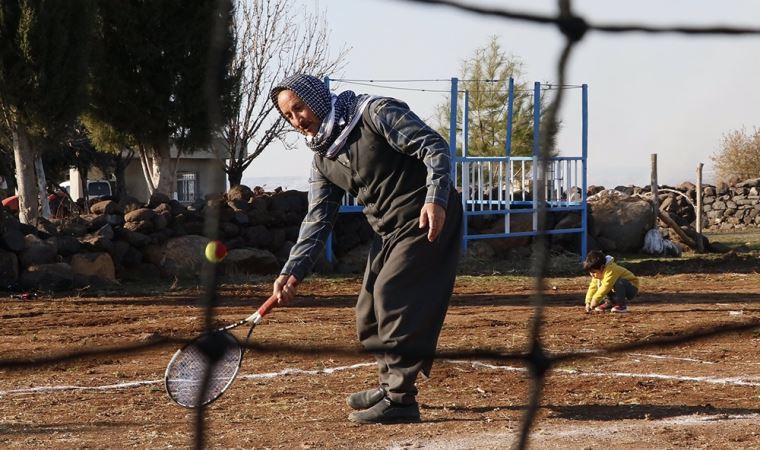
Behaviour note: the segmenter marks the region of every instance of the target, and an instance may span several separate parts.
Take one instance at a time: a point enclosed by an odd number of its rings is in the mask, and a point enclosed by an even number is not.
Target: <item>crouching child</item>
[[[583,264],[584,271],[590,275],[591,279],[585,299],[585,306],[586,312],[596,311],[601,312],[610,311],[614,313],[624,313],[628,311],[626,303],[638,294],[639,286],[639,279],[629,270],[615,263],[614,258],[599,251],[590,251]]]

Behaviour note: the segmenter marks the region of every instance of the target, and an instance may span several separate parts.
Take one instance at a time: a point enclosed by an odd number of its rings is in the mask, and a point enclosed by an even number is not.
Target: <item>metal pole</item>
[[[510,158],[511,155],[512,144],[513,122],[513,114],[514,92],[514,80],[511,76],[509,79],[508,92],[507,119],[506,128],[506,132],[505,155]]]
[[[463,210],[462,220],[464,232],[462,242],[462,248],[463,254],[467,254],[467,217],[468,219],[467,209],[469,193],[469,185],[465,186],[465,183],[469,183],[469,176],[465,174],[465,170],[468,170],[463,157],[460,161],[457,157],[456,143],[457,131],[457,116],[458,108],[457,104],[458,88],[458,78],[452,76],[450,91],[450,108],[449,141],[451,168],[450,170],[452,183],[457,187],[457,166],[461,160],[462,166],[462,198],[461,198]],[[468,119],[464,118],[465,122]]]
[[[539,173],[538,169],[540,149],[540,110],[541,106],[540,102],[541,86],[540,82],[534,82],[533,135],[532,170],[532,184],[531,191],[533,211],[533,231],[537,231],[538,225],[538,202],[537,193],[539,184],[544,180],[538,180]]]
[[[510,75],[508,85],[508,98],[506,126],[506,137],[505,148],[506,164],[509,164],[511,169],[511,159],[510,161],[512,146],[513,122],[514,98],[514,79]],[[511,212],[504,215],[505,229],[505,233],[510,233]],[[511,174],[505,182],[504,190],[507,192],[511,192],[513,188],[512,179]],[[500,186],[499,189],[501,195],[501,175],[499,181]],[[507,209],[511,209],[511,203],[507,203]]]
[[[469,144],[469,93],[466,89],[464,92],[463,107],[463,128],[462,157],[465,158],[468,156]]]
[[[581,190],[583,211],[582,209],[582,224],[581,259],[584,260],[587,254],[587,248],[588,220],[587,215],[588,211],[587,204],[587,166],[588,144],[588,85],[583,83],[582,88],[582,160],[581,165],[582,169],[582,186]]]
[[[457,118],[458,108],[457,104],[458,96],[458,78],[452,76],[451,80],[450,105],[450,120],[449,141],[451,161],[451,179],[456,186],[456,184],[457,151],[456,145],[457,135]]]
[[[534,94],[533,117],[533,140],[532,153],[534,158],[538,156],[540,152],[540,122],[541,106],[540,102],[541,90],[541,86],[540,82],[534,82]]]

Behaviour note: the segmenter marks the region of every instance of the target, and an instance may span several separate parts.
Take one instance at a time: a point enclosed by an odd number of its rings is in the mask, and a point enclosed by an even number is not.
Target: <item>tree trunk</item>
[[[242,171],[238,165],[233,167],[229,167],[227,171],[229,186],[230,184],[230,188],[240,185],[242,180],[243,169]]]
[[[88,175],[89,177],[89,164],[82,164],[77,166],[77,170],[80,174],[79,178],[80,184],[80,191],[82,194],[83,203],[82,207],[84,212],[88,215],[90,213],[89,196]]]
[[[153,182],[152,166],[150,163],[150,150],[144,145],[140,144],[139,149],[139,153],[140,161],[143,173],[148,191],[149,196],[152,195],[155,190],[155,186]]]
[[[119,201],[122,199],[126,198],[126,185],[125,172],[134,155],[133,151],[129,150],[126,157],[119,153],[114,156],[114,173],[116,180],[116,200]]]
[[[16,182],[18,190],[19,210],[19,220],[23,223],[36,226],[39,218],[39,191],[36,179],[34,164],[34,154],[30,137],[24,126],[18,125],[16,129],[12,132],[13,138],[14,155],[16,166]]]
[[[172,159],[170,153],[170,146],[168,138],[154,144],[153,151],[146,155],[146,162],[149,167],[149,172],[153,186],[155,186],[155,192],[159,192],[169,196],[170,198],[174,198],[174,188],[175,176],[173,168]]]

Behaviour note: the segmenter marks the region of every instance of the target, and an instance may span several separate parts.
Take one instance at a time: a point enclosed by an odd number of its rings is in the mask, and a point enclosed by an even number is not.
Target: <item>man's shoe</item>
[[[385,396],[385,392],[383,388],[377,388],[354,393],[347,397],[346,402],[353,410],[364,410],[370,408],[382,400]]]
[[[420,418],[419,405],[415,403],[408,405],[394,404],[389,399],[385,398],[368,409],[351,413],[348,418],[352,422],[364,424],[386,424],[419,422]]]

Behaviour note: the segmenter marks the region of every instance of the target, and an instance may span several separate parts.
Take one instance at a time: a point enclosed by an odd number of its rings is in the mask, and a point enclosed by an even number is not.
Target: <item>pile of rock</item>
[[[112,283],[122,279],[150,280],[159,277],[197,277],[205,263],[203,250],[213,232],[225,242],[230,251],[219,268],[225,273],[258,274],[277,274],[298,236],[300,225],[308,206],[307,194],[299,191],[255,192],[244,186],[238,186],[223,196],[207,199],[187,207],[161,194],[154,195],[147,205],[131,200],[118,203],[110,199],[92,205],[90,214],[55,220],[41,219],[37,228],[22,224],[4,210],[0,220],[0,289],[12,287],[58,290],[87,285]],[[366,222],[355,215],[342,215],[336,230],[336,253],[341,254],[370,239],[372,234]],[[329,264],[321,260],[316,270],[331,270]]]
[[[725,182],[721,181],[714,185],[702,185],[702,200],[703,210],[702,225],[704,230],[715,229],[738,229],[760,227],[760,177],[746,180],[733,179]],[[696,215],[695,207],[697,202],[696,187],[692,182],[684,182],[677,186],[660,186],[658,194],[660,210],[668,213],[675,222],[683,226],[694,226]],[[639,187],[635,186],[618,186],[613,189],[630,195],[651,196],[650,186]],[[599,186],[590,186],[588,190],[590,196],[606,188]]]
[[[653,214],[646,212],[647,204],[651,210],[652,195],[650,186],[618,186],[610,191],[601,186],[590,186],[588,190],[589,220],[589,247],[597,246],[606,250],[614,250],[621,247],[629,247],[626,251],[636,251],[633,242],[647,231],[642,226],[653,221]],[[702,185],[702,231],[753,228],[760,227],[760,178],[741,180],[735,178],[726,182],[720,182],[715,185]],[[678,243],[683,251],[701,247],[704,251],[725,251],[726,249],[717,244],[712,244],[703,236],[696,233],[697,188],[692,182],[684,182],[677,186],[658,186],[659,219],[658,228],[664,237]],[[625,201],[639,204],[638,208],[631,208],[630,216],[638,218],[632,221],[622,220],[607,226],[599,226],[608,215],[597,197],[612,192],[618,192],[630,199]],[[614,206],[614,210],[623,211],[629,209],[628,206]],[[632,245],[623,245],[628,239]],[[631,232],[632,227],[639,231]],[[633,214],[636,209],[639,213]],[[624,226],[627,222],[630,226]]]
[[[594,188],[588,193],[597,192],[588,196],[588,237],[587,244],[589,250],[599,249],[609,252],[619,252],[634,253],[639,251],[643,246],[646,233],[651,229],[654,223],[654,212],[651,202],[641,197],[625,193],[618,190],[603,190],[595,192],[599,189]]]
[[[222,239],[230,251],[220,267],[223,272],[247,274],[277,274],[296,240],[308,206],[307,193],[298,191],[263,192],[239,185],[226,194],[185,206],[160,194],[154,195],[146,205],[133,200],[118,202],[106,200],[91,205],[91,214],[47,221],[42,218],[37,227],[22,224],[5,210],[0,209],[0,288],[17,287],[55,290],[95,284],[114,283],[122,279],[146,280],[158,277],[197,277],[204,266],[203,250],[211,235]],[[654,220],[649,187],[619,186],[613,190],[591,185],[588,189],[588,248],[617,252],[638,252]],[[759,178],[703,187],[704,229],[760,226],[760,182]],[[318,262],[314,271],[361,272],[373,233],[362,213],[340,214],[334,232],[333,247],[338,263]],[[683,183],[677,187],[661,186],[659,195],[660,219],[664,213],[682,237],[698,239],[694,231],[696,192],[693,183]],[[477,258],[502,258],[529,253],[530,236],[472,241],[469,250]],[[469,217],[468,228],[469,234],[500,234],[506,229],[503,215]],[[551,213],[547,219],[547,229],[581,228],[581,212]],[[580,252],[581,236],[577,234],[551,234],[549,243],[558,250]],[[532,214],[511,214],[509,226],[511,232],[530,231],[533,226]],[[675,241],[679,238],[662,227],[663,234]],[[580,190],[567,194],[580,198]]]

